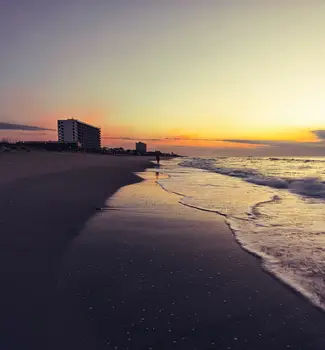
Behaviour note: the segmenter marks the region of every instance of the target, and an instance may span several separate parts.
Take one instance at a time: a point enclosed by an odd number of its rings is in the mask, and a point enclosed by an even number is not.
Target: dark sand
[[[152,179],[122,188],[108,202],[108,207],[91,219],[67,251],[63,260],[59,279],[56,314],[49,338],[52,349],[207,349],[270,350],[292,349],[297,350],[325,350],[325,314],[311,305],[308,301],[263,271],[259,260],[241,249],[221,217],[212,213],[206,213],[177,204],[178,197],[162,190]]]
[[[47,349],[49,337],[56,328],[55,322],[62,322],[53,316],[57,307],[58,273],[61,258],[71,241],[79,232],[85,223],[96,211],[96,207],[101,207],[107,198],[121,186],[140,181],[132,172],[143,170],[148,164],[148,159],[135,157],[113,157],[100,155],[57,153],[31,153],[0,154],[0,273],[1,277],[0,298],[0,350],[30,350]],[[82,331],[78,323],[75,327],[76,332]],[[63,344],[62,349],[69,349]]]

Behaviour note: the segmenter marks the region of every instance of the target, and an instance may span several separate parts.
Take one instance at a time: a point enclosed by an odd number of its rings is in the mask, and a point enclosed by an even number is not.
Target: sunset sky
[[[17,139],[56,139],[56,131],[39,129],[56,129],[56,120],[71,116],[102,127],[103,145],[132,147],[135,140],[146,140],[151,149],[173,150],[183,154],[252,154],[325,155],[325,99],[325,0],[218,0],[212,1],[172,0],[131,1],[117,0],[0,0],[0,122],[32,126],[40,128],[35,130],[10,130],[0,123],[0,138]]]

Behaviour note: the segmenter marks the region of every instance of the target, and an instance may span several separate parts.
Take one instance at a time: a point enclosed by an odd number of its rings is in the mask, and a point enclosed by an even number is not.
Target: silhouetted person
[[[161,164],[160,163],[160,153],[158,152],[156,152],[156,157],[157,165]]]

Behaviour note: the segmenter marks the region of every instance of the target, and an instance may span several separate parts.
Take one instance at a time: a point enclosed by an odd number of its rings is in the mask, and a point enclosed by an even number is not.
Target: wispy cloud
[[[102,136],[103,139],[121,140],[130,141],[149,141],[153,142],[176,141],[198,141],[205,142],[226,143],[230,143],[248,145],[255,145],[261,147],[279,147],[292,146],[297,145],[306,147],[310,146],[313,147],[317,147],[324,146],[325,136],[325,130],[316,130],[311,132],[316,135],[319,141],[310,142],[306,141],[273,140],[264,140],[242,139],[231,139],[205,138],[182,136],[168,137],[154,138],[123,136],[118,137],[106,135]]]
[[[226,142],[237,143],[243,144],[260,145],[271,145],[275,143],[277,141],[263,140],[253,140],[235,139],[223,139],[222,141]]]
[[[318,139],[322,141],[325,141],[325,130],[313,130],[312,133],[317,136]]]
[[[268,147],[280,147],[297,145],[306,147],[310,146],[315,147],[320,146],[324,147],[324,143],[322,142],[323,140],[315,141],[314,142],[310,141],[311,142],[305,141],[291,141],[285,140],[281,141],[277,140],[254,140],[232,139],[224,139],[223,141],[227,142],[244,144],[255,145],[260,145]],[[324,141],[325,141],[325,129],[324,131]]]
[[[114,136],[105,136],[105,135],[100,138],[105,139],[119,140],[134,141],[140,141],[138,140],[145,141],[161,141],[166,139],[164,138],[145,138],[137,137],[139,138],[134,137],[122,136],[118,137]]]
[[[223,141],[222,139],[204,138],[193,137],[181,136],[177,136],[173,137],[166,137],[165,140],[180,141],[201,141],[214,142],[218,142]]]
[[[117,140],[117,144],[121,143],[124,147],[130,147],[131,143],[138,141],[148,141],[150,147],[154,149],[158,146],[160,150],[173,151],[177,150],[183,154],[192,155],[212,155],[210,154],[225,156],[303,156],[325,156],[325,130],[311,131],[318,139],[314,141],[275,140],[234,139],[201,138],[193,136],[179,135],[171,137],[163,136],[159,138],[153,138],[125,136],[103,136],[103,139],[110,140]]]
[[[183,136],[168,137],[154,138],[149,138],[143,137],[145,138],[137,137],[121,136],[119,137],[105,135],[101,137],[104,139],[108,139],[125,140],[129,140],[133,141],[137,140],[148,141],[199,141],[216,142],[220,142],[225,141],[221,139],[205,138],[199,138]]]
[[[36,131],[44,130],[49,131],[57,131],[54,129],[50,129],[37,126],[25,125],[21,124],[17,124],[4,122],[0,122],[0,130],[17,130]]]

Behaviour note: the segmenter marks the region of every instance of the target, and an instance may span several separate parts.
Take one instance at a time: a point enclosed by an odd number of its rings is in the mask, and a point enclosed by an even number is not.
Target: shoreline
[[[0,347],[6,349],[46,349],[49,327],[52,322],[51,315],[54,306],[52,302],[56,295],[57,275],[63,254],[88,220],[96,213],[96,208],[102,206],[107,198],[123,186],[141,181],[134,173],[150,166],[149,158],[122,157],[122,158],[109,156],[61,153],[33,152],[25,153],[4,154],[0,156],[2,175],[0,181],[0,218],[1,246],[0,269],[2,277],[0,326],[2,335],[0,341]]]
[[[65,257],[60,282],[62,308],[59,319],[66,320],[62,329],[56,329],[54,334],[61,334],[61,343],[55,345],[60,348],[68,338],[70,348],[85,342],[96,342],[98,350],[107,347],[122,349],[132,348],[218,349],[258,350],[267,349],[323,350],[325,345],[325,315],[299,294],[295,293],[263,269],[258,258],[248,253],[240,247],[222,217],[212,212],[202,212],[179,204],[177,195],[165,191],[155,181],[154,172],[148,172],[141,174],[147,181],[124,187],[108,199],[105,209],[90,220]],[[81,314],[88,333],[76,336],[70,326]]]
[[[324,297],[322,292],[321,285],[315,282],[315,286],[313,286],[311,277],[304,280],[304,274],[299,275],[300,270],[295,275],[294,268],[290,269],[290,265],[286,266],[280,258],[278,259],[277,255],[268,254],[266,245],[266,254],[263,250],[263,246],[254,243],[253,233],[251,236],[251,242],[247,237],[249,233],[255,232],[254,227],[244,226],[246,221],[252,224],[255,220],[250,220],[251,213],[253,218],[262,217],[267,214],[262,214],[256,209],[267,210],[262,206],[281,201],[283,193],[268,193],[269,198],[260,198],[249,204],[248,210],[244,212],[245,208],[241,207],[241,213],[238,213],[232,206],[236,201],[232,201],[230,213],[224,203],[228,195],[224,190],[223,196],[216,192],[214,197],[215,205],[212,204],[213,196],[208,197],[207,202],[201,205],[200,196],[194,193],[194,201],[191,197],[192,192],[190,187],[185,192],[177,193],[177,188],[181,189],[183,184],[179,183],[175,190],[175,184],[172,180],[171,188],[168,183],[162,182],[161,187],[168,192],[178,194],[180,197],[179,203],[185,206],[206,212],[210,212],[215,213],[224,217],[226,225],[228,226],[239,246],[248,253],[259,259],[264,271],[289,288],[290,290],[306,299],[315,307],[323,312],[325,311]],[[217,187],[217,182],[222,183],[224,177],[226,181],[232,178],[227,175],[216,174],[220,178],[213,185]],[[261,241],[273,236],[272,230],[270,230],[260,237]],[[201,169],[198,171],[203,171],[203,175],[211,173],[207,170]],[[264,226],[264,222],[259,222],[256,226]],[[243,227],[237,226],[239,221],[243,223]],[[318,249],[321,250],[321,242],[318,242]],[[235,179],[242,184],[246,183],[239,179]],[[171,168],[166,164],[168,174]],[[233,192],[229,187],[229,196]],[[308,227],[305,231],[306,235],[308,234]],[[274,234],[279,235],[276,229]],[[284,247],[279,246],[279,251]],[[314,270],[310,265],[310,271]],[[296,249],[300,250],[298,244]],[[313,265],[316,271],[318,268]],[[199,177],[195,177],[197,182]],[[213,182],[211,178],[207,180]],[[286,257],[285,252],[282,257]],[[185,185],[189,186],[188,181]],[[303,261],[300,265],[304,266]],[[261,191],[264,186],[260,187]],[[273,219],[277,218],[276,214]],[[302,244],[301,249],[305,246]],[[318,261],[321,262],[320,256]],[[280,220],[282,216],[279,214]],[[265,227],[269,226],[266,223]],[[195,174],[195,167],[193,169]],[[282,226],[273,224],[275,226]],[[293,196],[290,192],[289,195]],[[294,233],[294,228],[292,227]]]
[[[264,272],[268,274],[278,282],[282,284],[286,287],[292,292],[306,300],[313,306],[321,312],[325,313],[325,308],[320,303],[313,300],[313,296],[308,294],[306,291],[297,284],[293,284],[286,280],[286,278],[275,272],[270,268],[266,266],[267,262],[266,258],[248,247],[241,241],[236,232],[231,226],[231,225],[227,220],[228,216],[216,210],[205,209],[188,204],[180,202],[179,204],[184,206],[204,212],[210,213],[214,213],[219,216],[223,218],[225,224],[231,232],[235,240],[239,247],[252,256],[257,259]],[[162,186],[160,187],[167,192],[175,194],[181,197],[184,195],[174,192],[170,192]]]
[[[229,228],[233,235],[235,240],[241,249],[242,249],[247,253],[253,256],[258,259],[261,266],[264,272],[272,277],[276,282],[281,284],[293,293],[300,297],[304,300],[308,302],[316,309],[325,314],[325,307],[318,302],[313,300],[313,295],[310,294],[297,283],[293,283],[289,280],[287,276],[284,276],[272,270],[272,268],[267,266],[268,260],[262,255],[256,252],[245,245],[245,241],[243,243],[237,235],[235,230],[231,226],[231,224],[226,221],[226,217],[224,215],[225,223]],[[219,213],[216,214],[220,215]]]
[[[0,158],[1,165],[6,165],[0,183],[1,272],[3,277],[0,324],[3,335],[0,340],[0,347],[11,349],[74,349],[85,350],[115,348],[121,349],[174,348],[187,350],[202,349],[272,350],[276,349],[323,350],[325,346],[325,317],[324,312],[287,284],[263,267],[262,258],[243,248],[222,214],[178,203],[180,195],[169,191],[156,182],[157,178],[167,176],[152,170],[151,159],[69,154],[35,153],[24,156],[10,154]]]
[[[268,274],[278,282],[282,284],[286,287],[292,292],[296,294],[309,302],[313,306],[321,312],[325,312],[325,307],[318,302],[314,301],[312,295],[311,295],[297,284],[292,284],[292,281],[287,281],[285,277],[275,272],[269,267],[267,265],[267,261],[266,257],[251,249],[245,245],[245,242],[242,242],[238,236],[235,229],[233,229],[230,222],[228,222],[228,215],[216,210],[203,208],[189,204],[179,201],[180,205],[204,212],[210,213],[214,213],[219,216],[223,218],[225,224],[229,229],[233,235],[234,239],[239,246],[243,250],[254,257],[258,260],[264,272]],[[183,194],[172,191],[170,191],[162,185],[158,183],[162,189],[168,193],[175,194],[181,198],[185,198]],[[265,201],[257,204],[259,205],[262,203],[267,203],[274,200],[273,197],[271,200]],[[170,177],[169,173],[167,176]]]

